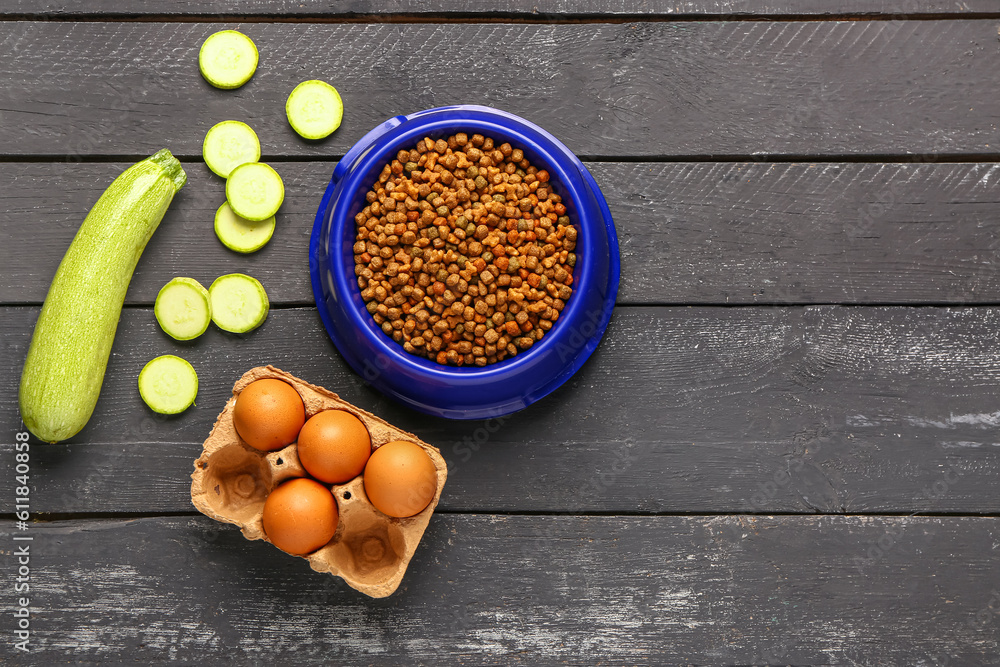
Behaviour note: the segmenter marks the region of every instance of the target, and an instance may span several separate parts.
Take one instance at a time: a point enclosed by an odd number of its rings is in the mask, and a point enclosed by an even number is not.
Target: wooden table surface
[[[1000,400],[1000,96],[1000,7],[995,0],[495,0],[271,1],[0,0],[0,425],[2,636],[0,662],[12,664],[562,664],[980,665],[1000,663]],[[348,369],[322,328],[309,287],[307,244],[319,198],[338,158],[369,129],[390,116],[453,103],[483,103],[524,116],[557,136],[586,162],[609,201],[621,243],[622,281],[616,311],[598,352],[564,387],[500,424],[432,419],[387,400]],[[449,482],[399,591],[379,601],[194,511],[189,494],[191,466],[237,377],[268,362],[322,386],[438,446],[449,462]],[[165,146],[181,158],[190,177],[147,248],[131,284],[98,406],[87,428],[67,442],[30,449],[31,520],[25,532],[15,525],[17,383],[30,335],[55,268],[88,208],[123,167]],[[228,252],[214,237],[211,220],[225,192],[199,158],[204,131],[225,118],[249,122],[287,184],[274,240],[250,257]],[[257,276],[269,291],[273,308],[263,328],[241,337],[211,329],[194,342],[178,344],[159,330],[150,307],[160,286],[175,275],[210,281],[234,270]],[[202,378],[197,406],[172,419],[155,415],[140,401],[135,380],[146,360],[169,352],[189,358]],[[214,90],[198,75],[197,50],[209,33],[235,27],[252,37],[262,54],[255,78],[237,91]],[[292,86],[313,77],[337,86],[347,107],[342,127],[325,142],[304,142],[287,126],[282,105]],[[16,650],[16,549],[30,536],[30,654]]]

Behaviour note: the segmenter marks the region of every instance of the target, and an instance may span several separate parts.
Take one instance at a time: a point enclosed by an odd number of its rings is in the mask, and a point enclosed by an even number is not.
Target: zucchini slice
[[[291,127],[303,138],[315,140],[327,137],[341,125],[343,113],[343,102],[336,88],[321,80],[308,80],[297,85],[286,101],[286,114]]]
[[[262,221],[252,221],[237,215],[233,212],[228,202],[224,202],[219,208],[215,216],[214,225],[215,232],[220,241],[229,249],[242,253],[251,253],[263,247],[271,238],[275,229],[275,217],[272,216]]]
[[[177,414],[185,410],[194,403],[198,389],[198,376],[191,364],[182,358],[172,355],[164,355],[155,358],[146,364],[138,376],[138,387],[143,401],[154,411],[161,414]]]
[[[223,178],[228,178],[235,168],[245,163],[258,161],[261,154],[259,139],[254,131],[246,124],[232,119],[215,124],[206,134],[203,143],[203,158],[211,171]]]
[[[202,75],[211,85],[221,89],[235,89],[246,83],[253,75],[257,67],[259,55],[256,47],[252,40],[244,34],[234,30],[224,30],[210,35],[203,44],[199,53],[199,68]]]
[[[178,340],[189,340],[197,337],[206,331],[211,320],[211,311],[208,291],[196,280],[184,277],[176,277],[167,283],[158,293],[154,306],[154,314],[160,326],[168,335]]]
[[[262,221],[275,215],[283,202],[284,190],[282,179],[272,167],[264,163],[254,162],[241,165],[233,170],[226,182],[226,198],[235,214],[252,221]]]
[[[252,277],[241,273],[234,273],[221,276],[214,281],[209,289],[211,303],[212,319],[220,329],[234,333],[245,333],[258,327],[265,321],[269,308],[269,300],[261,283]]]

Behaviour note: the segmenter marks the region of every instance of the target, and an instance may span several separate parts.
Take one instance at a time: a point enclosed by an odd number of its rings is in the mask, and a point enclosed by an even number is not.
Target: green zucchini
[[[165,149],[132,166],[111,183],[87,215],[56,271],[35,327],[22,373],[19,394],[20,411],[26,427],[41,440],[51,442],[65,440],[80,431],[90,418],[98,399],[125,295],[139,257],[175,195],[186,182],[186,175],[179,162]]]

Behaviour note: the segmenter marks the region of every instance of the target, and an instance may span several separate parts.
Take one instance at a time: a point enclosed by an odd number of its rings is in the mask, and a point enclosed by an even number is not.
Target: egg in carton
[[[378,598],[390,595],[398,587],[437,504],[447,476],[446,465],[438,449],[339,398],[335,393],[311,384],[272,366],[253,368],[234,384],[232,396],[219,416],[195,464],[191,489],[192,502],[199,511],[214,519],[239,526],[247,539],[269,541],[263,529],[263,510],[266,497],[281,483],[296,477],[310,477],[298,460],[296,442],[274,452],[263,452],[248,445],[237,433],[233,419],[236,400],[241,391],[252,382],[266,378],[278,379],[290,384],[303,400],[307,419],[324,410],[334,409],[347,411],[361,420],[368,430],[374,450],[385,443],[401,439],[417,444],[428,454],[434,465],[437,477],[437,488],[431,502],[418,514],[403,519],[387,516],[374,507],[366,496],[362,474],[343,484],[323,485],[331,490],[337,504],[339,519],[335,534],[331,541],[313,553],[303,556],[314,570],[339,576],[350,586],[367,595]]]

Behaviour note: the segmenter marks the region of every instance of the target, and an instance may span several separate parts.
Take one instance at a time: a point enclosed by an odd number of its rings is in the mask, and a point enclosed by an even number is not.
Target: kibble
[[[445,139],[423,138],[412,150],[402,150],[384,168],[366,198],[367,205],[355,218],[357,233],[353,246],[357,281],[368,312],[382,329],[408,352],[445,365],[489,365],[529,349],[554,325],[572,292],[578,234],[547,171],[529,164],[522,150],[478,134],[458,133]]]

